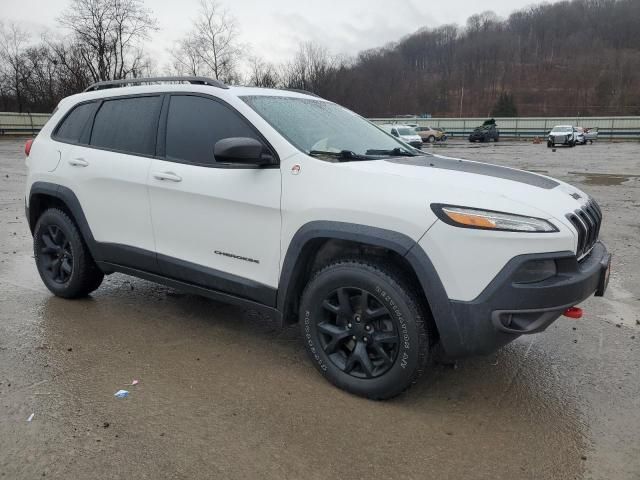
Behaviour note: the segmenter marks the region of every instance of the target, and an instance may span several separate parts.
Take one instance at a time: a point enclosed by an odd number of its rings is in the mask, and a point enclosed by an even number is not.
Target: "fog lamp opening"
[[[544,260],[535,260],[527,261],[518,268],[513,277],[514,283],[525,284],[539,282],[555,276],[557,272],[557,268],[555,260],[551,259],[546,259]]]

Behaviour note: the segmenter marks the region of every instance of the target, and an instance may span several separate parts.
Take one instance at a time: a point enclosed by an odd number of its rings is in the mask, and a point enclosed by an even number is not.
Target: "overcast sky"
[[[354,54],[361,50],[384,45],[425,26],[434,27],[449,23],[464,24],[468,16],[490,9],[505,18],[512,11],[537,2],[529,0],[289,0],[220,0],[222,4],[236,17],[240,28],[241,40],[253,54],[274,62],[284,61],[292,56],[300,42],[311,40],[327,47],[334,54]],[[159,23],[160,29],[146,48],[157,60],[160,71],[167,60],[166,50],[189,28],[190,22],[198,7],[198,0],[146,0],[145,4],[152,10]],[[68,4],[68,0],[0,0],[0,20],[25,22],[38,35],[46,28],[60,33],[55,20]]]

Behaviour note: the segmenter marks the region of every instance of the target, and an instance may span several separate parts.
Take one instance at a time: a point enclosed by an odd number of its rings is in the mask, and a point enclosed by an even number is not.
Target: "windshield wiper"
[[[371,160],[371,158],[367,156],[363,155],[359,155],[352,151],[348,150],[342,150],[339,152],[327,151],[315,150],[311,150],[307,155],[314,156],[327,156],[331,157],[336,158],[341,161],[358,160]]]
[[[395,156],[417,156],[409,151],[402,149],[398,147],[390,150],[381,150],[371,149],[366,151],[366,155],[374,155]]]

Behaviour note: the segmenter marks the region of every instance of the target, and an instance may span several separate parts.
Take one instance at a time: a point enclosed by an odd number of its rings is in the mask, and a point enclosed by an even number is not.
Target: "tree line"
[[[470,16],[464,26],[452,25],[422,29],[391,44],[361,52],[353,57],[334,55],[320,44],[302,43],[291,60],[277,65],[251,54],[250,48],[240,42],[238,20],[216,0],[202,0],[189,28],[169,52],[169,65],[158,65],[146,54],[144,45],[159,25],[142,0],[72,0],[57,20],[62,35],[34,39],[20,24],[0,23],[0,111],[50,112],[62,97],[81,91],[95,81],[167,74],[211,76],[228,83],[307,90],[347,106],[364,115],[377,116],[431,114],[435,116],[480,116],[518,113],[524,116],[567,115],[640,115],[640,2],[636,0],[576,0],[531,6],[515,12],[504,20],[491,11]]]

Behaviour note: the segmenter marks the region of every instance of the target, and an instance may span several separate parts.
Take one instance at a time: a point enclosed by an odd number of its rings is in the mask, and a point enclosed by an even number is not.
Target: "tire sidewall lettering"
[[[304,317],[304,330],[305,342],[307,343],[309,352],[320,368],[325,372],[328,368],[326,363],[321,357],[318,352],[313,340],[313,336],[311,332],[311,313],[309,310],[305,310]]]
[[[411,337],[409,333],[409,326],[405,317],[397,303],[393,299],[391,295],[382,287],[376,284],[375,291],[388,306],[391,312],[395,317],[398,322],[398,328],[400,339],[400,350],[398,358],[401,366],[403,369],[407,367],[411,348]]]

